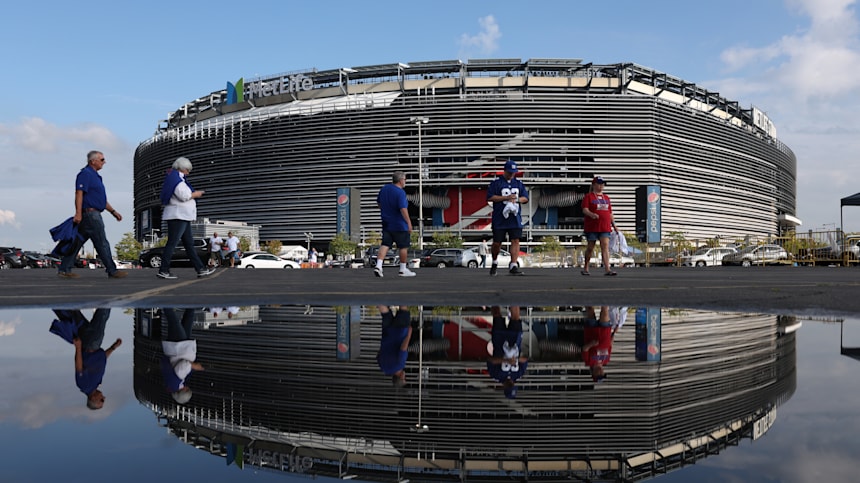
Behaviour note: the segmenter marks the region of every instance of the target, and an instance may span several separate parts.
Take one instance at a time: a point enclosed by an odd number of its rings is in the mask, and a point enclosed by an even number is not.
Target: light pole
[[[423,241],[424,237],[423,226],[423,163],[422,140],[422,124],[425,124],[429,122],[429,117],[421,116],[410,117],[410,122],[416,124],[418,129],[418,153],[419,175],[419,250],[423,250]]]

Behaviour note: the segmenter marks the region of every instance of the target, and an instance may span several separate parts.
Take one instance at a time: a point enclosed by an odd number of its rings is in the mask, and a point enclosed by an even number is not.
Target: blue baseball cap
[[[597,176],[593,178],[592,183],[601,184],[606,184],[605,180],[601,177],[599,176]]]
[[[519,171],[517,167],[517,163],[515,161],[509,160],[505,163],[504,172],[516,173]]]

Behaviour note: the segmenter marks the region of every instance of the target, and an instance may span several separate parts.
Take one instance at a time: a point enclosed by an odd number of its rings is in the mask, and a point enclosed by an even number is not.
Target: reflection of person
[[[606,306],[601,306],[599,318],[595,315],[595,307],[589,306],[586,310],[584,333],[584,344],[582,348],[582,356],[584,364],[590,369],[593,382],[597,383],[601,382],[606,378],[605,367],[610,361],[614,332],[612,322],[610,318],[610,309]],[[615,326],[620,328],[620,323]]]
[[[599,239],[602,259],[605,270],[605,275],[614,276],[618,274],[610,268],[609,242],[612,229],[616,231],[610,198],[602,192],[606,181],[600,176],[593,178],[590,191],[582,200],[582,209],[584,216],[584,232],[587,242],[587,246],[584,258],[584,267],[580,274],[589,275],[590,260],[596,243]]]
[[[82,323],[78,330],[77,336],[73,338],[75,353],[74,360],[76,385],[87,397],[87,407],[93,410],[101,409],[104,404],[105,398],[100,388],[105,371],[108,357],[122,344],[122,340],[118,338],[107,350],[101,348],[103,341],[106,324],[110,314],[110,309],[99,308],[95,310],[91,320],[87,321],[84,316],[77,310]]]
[[[523,226],[521,215],[520,205],[528,202],[528,193],[522,181],[516,178],[515,174],[519,171],[515,162],[508,160],[504,166],[504,174],[491,182],[487,192],[487,201],[493,203],[492,225],[493,235],[493,241],[491,249],[492,261],[490,275],[495,276],[497,272],[497,259],[501,249],[501,245],[507,237],[510,241],[511,262],[508,268],[510,275],[524,275],[517,263]]]
[[[210,245],[210,265],[216,266],[215,265],[219,266],[223,264],[223,259],[222,246],[224,243],[224,239],[218,236],[217,232],[213,232],[213,234],[209,241]]]
[[[88,240],[92,240],[94,247],[110,278],[122,278],[127,276],[127,272],[118,270],[112,257],[110,244],[106,236],[102,212],[106,210],[118,221],[122,220],[121,214],[113,208],[107,200],[106,192],[102,178],[98,173],[104,166],[106,162],[103,153],[99,151],[90,151],[87,155],[87,166],[81,169],[76,178],[75,201],[75,213],[73,217],[73,223],[78,224],[78,232],[80,236],[82,245]],[[78,252],[73,252],[63,257],[58,270],[58,276],[66,278],[79,278],[72,270]]]
[[[382,240],[378,252],[374,274],[378,277],[383,277],[383,262],[386,255],[395,243],[399,250],[400,267],[399,272],[400,277],[413,277],[417,274],[409,270],[407,266],[412,226],[408,211],[408,202],[404,188],[406,181],[406,174],[401,171],[395,171],[392,176],[392,182],[384,185],[377,194],[377,204],[380,210],[382,226]]]
[[[177,277],[169,272],[173,254],[177,246],[181,242],[199,278],[212,274],[214,269],[206,267],[200,259],[195,249],[191,226],[191,222],[197,219],[196,199],[201,197],[205,192],[201,190],[194,190],[186,178],[192,169],[192,163],[186,157],[179,157],[173,164],[166,176],[161,192],[161,202],[164,207],[162,218],[167,222],[168,232],[168,239],[162,255],[162,264],[156,276],[165,279],[176,279]]]
[[[231,232],[228,232],[228,237],[226,243],[228,248],[228,252],[227,257],[230,263],[231,268],[235,266],[235,262],[238,255],[240,239]]]
[[[480,257],[480,263],[479,268],[486,268],[486,259],[489,252],[489,248],[487,244],[487,238],[482,238],[478,249],[478,253]]]
[[[183,405],[188,402],[192,395],[192,391],[187,385],[187,380],[194,371],[200,371],[204,370],[203,366],[196,361],[197,349],[196,340],[192,339],[192,330],[194,318],[194,309],[190,308],[184,310],[180,319],[175,309],[171,308],[163,308],[162,313],[167,321],[167,337],[162,340],[163,355],[161,361],[161,368],[166,387],[176,402]]]
[[[515,384],[517,380],[525,374],[528,364],[528,359],[521,355],[522,335],[522,322],[520,318],[520,307],[516,306],[510,307],[510,319],[503,317],[499,305],[491,308],[493,319],[493,324],[491,333],[492,353],[487,361],[487,369],[490,376],[503,384],[505,396],[510,399],[516,398],[517,390]]]
[[[405,367],[408,355],[408,347],[412,332],[409,309],[405,306],[400,306],[396,313],[392,313],[388,306],[380,305],[378,308],[382,317],[382,332],[379,350],[376,357],[378,365],[384,374],[392,377],[392,382],[395,387],[402,387],[406,384]]]

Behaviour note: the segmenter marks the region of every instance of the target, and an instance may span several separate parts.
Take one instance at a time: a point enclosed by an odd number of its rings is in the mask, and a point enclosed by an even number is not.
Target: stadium
[[[187,103],[159,123],[154,135],[137,146],[134,162],[135,229],[138,240],[161,227],[160,189],[164,172],[178,156],[186,156],[195,164],[191,182],[207,194],[198,204],[198,216],[214,220],[236,220],[260,227],[260,239],[288,243],[305,242],[310,236],[321,245],[343,231],[359,242],[381,228],[375,196],[396,169],[405,171],[413,224],[428,242],[434,233],[447,230],[472,243],[490,233],[490,209],[485,200],[486,187],[501,171],[505,159],[517,160],[531,199],[522,209],[528,242],[555,235],[566,246],[580,243],[582,214],[579,203],[594,176],[605,177],[619,229],[653,243],[673,233],[699,239],[777,236],[801,223],[796,216],[796,159],[790,148],[778,140],[775,127],[763,111],[753,106],[745,107],[693,83],[632,63],[598,65],[577,59],[530,59],[410,62],[325,70],[309,69],[250,79],[229,80],[226,87]],[[337,207],[347,192],[353,209],[347,229]]]

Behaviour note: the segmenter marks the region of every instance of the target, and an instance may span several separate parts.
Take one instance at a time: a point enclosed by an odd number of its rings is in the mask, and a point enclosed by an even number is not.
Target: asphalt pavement
[[[860,267],[804,267],[776,266],[772,267],[647,267],[617,269],[619,276],[607,277],[593,267],[591,276],[581,276],[579,269],[526,268],[523,277],[510,276],[503,270],[495,277],[490,277],[487,269],[447,268],[421,268],[413,278],[398,278],[396,268],[386,268],[384,278],[377,278],[370,269],[335,268],[290,270],[221,269],[209,277],[198,278],[191,268],[173,268],[178,280],[159,280],[154,269],[133,269],[124,279],[109,279],[103,270],[77,269],[78,279],[60,279],[52,269],[13,269],[0,271],[0,307],[88,308],[97,306],[138,308],[153,307],[233,306],[285,304],[296,305],[361,305],[380,304],[472,306],[481,305],[568,306],[605,305],[646,306],[787,314],[860,316]]]

